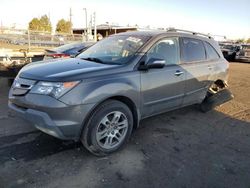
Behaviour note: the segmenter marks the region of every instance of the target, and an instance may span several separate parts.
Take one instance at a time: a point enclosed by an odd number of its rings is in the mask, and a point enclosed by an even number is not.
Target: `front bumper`
[[[78,141],[80,137],[83,125],[86,118],[85,118],[91,110],[94,104],[79,105],[68,105],[51,97],[47,96],[32,94],[28,94],[24,96],[12,96],[10,92],[9,101],[9,107],[16,112],[16,115],[32,123],[38,129],[52,136],[65,140],[73,140]]]
[[[29,121],[29,122],[33,123],[36,128],[48,134],[61,139],[67,139],[60,129],[50,117],[46,113],[31,109],[28,109],[16,106],[16,105],[10,102],[9,103],[9,108],[15,111],[18,116],[24,119]],[[66,125],[69,126],[73,126],[74,124],[75,123],[71,123],[71,125]]]

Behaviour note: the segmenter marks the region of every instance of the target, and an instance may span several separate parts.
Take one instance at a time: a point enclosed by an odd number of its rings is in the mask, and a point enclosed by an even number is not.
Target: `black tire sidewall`
[[[133,127],[133,117],[132,113],[128,107],[124,103],[117,101],[113,100],[107,102],[103,104],[98,107],[97,108],[90,119],[89,123],[88,124],[88,131],[86,136],[87,136],[89,141],[90,141],[89,145],[87,149],[91,151],[93,153],[99,155],[106,155],[110,153],[112,153],[120,149],[128,140],[131,134]],[[97,128],[102,118],[108,114],[114,111],[119,111],[123,113],[126,117],[128,120],[128,127],[126,135],[124,139],[120,144],[115,147],[111,149],[106,149],[101,147],[98,143],[96,138],[96,134]]]

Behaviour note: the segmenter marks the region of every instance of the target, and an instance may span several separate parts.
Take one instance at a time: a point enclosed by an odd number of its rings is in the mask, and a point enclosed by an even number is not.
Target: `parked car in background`
[[[19,52],[13,52],[11,51],[6,53],[2,53],[2,56],[0,56],[0,78],[3,77],[8,79],[9,86],[10,84],[11,86],[14,79],[18,73],[21,68],[30,63],[43,60],[45,54],[41,53],[29,54],[29,50],[27,49],[20,49]]]
[[[223,44],[220,44],[220,47],[224,57],[229,61],[234,61],[236,57],[239,53],[241,46],[237,44],[233,44],[229,43],[225,44],[221,43]]]
[[[21,68],[27,64],[38,61],[46,60],[51,59],[67,57],[74,57],[88,48],[94,44],[94,42],[79,42],[75,43],[72,43],[60,46],[51,50],[45,50],[45,54],[36,55],[32,55],[34,56],[29,58],[27,56],[28,51],[27,53],[24,48],[19,51],[24,52],[24,57],[21,58],[21,59],[17,57],[13,58],[8,58],[7,57],[8,61],[4,61],[0,60],[0,77],[5,77],[9,79],[9,84],[11,85],[14,79],[18,73]]]
[[[193,32],[172,29],[168,31],[134,32],[128,32],[110,36],[100,41],[80,54],[75,58],[53,60],[48,63],[39,62],[25,66],[18,74],[9,92],[9,107],[17,112],[20,116],[33,123],[37,129],[60,139],[81,141],[86,148],[94,154],[100,156],[109,154],[121,148],[129,139],[133,130],[137,128],[141,119],[189,105],[199,104],[202,111],[206,111],[214,107],[213,103],[217,98],[220,105],[227,100],[220,98],[226,93],[229,64],[224,58],[217,43],[209,36]]]
[[[66,44],[56,48],[52,49],[46,49],[45,52],[44,60],[51,59],[59,58],[70,57],[74,57],[82,52],[94,44],[94,42],[75,42],[77,43],[72,43]]]
[[[239,52],[236,56],[236,59],[239,60],[245,60],[250,61],[250,44],[242,44]]]

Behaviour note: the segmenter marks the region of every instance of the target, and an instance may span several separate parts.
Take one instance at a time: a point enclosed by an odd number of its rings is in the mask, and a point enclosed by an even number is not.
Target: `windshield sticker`
[[[134,37],[130,37],[125,40],[130,41],[136,43],[140,42],[142,40],[139,38]]]

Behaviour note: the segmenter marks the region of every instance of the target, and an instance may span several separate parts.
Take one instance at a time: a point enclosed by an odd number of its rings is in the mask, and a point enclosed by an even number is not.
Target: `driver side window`
[[[150,58],[158,59],[162,59],[166,61],[166,65],[177,64],[178,64],[179,60],[179,50],[178,39],[176,38],[166,38],[164,39],[159,41],[148,51],[147,55],[147,59],[152,59]]]

